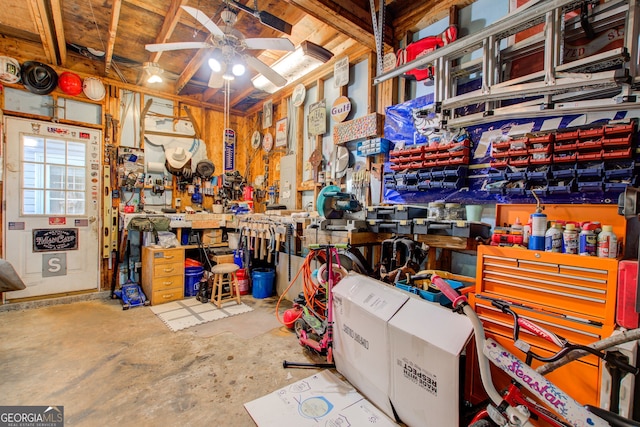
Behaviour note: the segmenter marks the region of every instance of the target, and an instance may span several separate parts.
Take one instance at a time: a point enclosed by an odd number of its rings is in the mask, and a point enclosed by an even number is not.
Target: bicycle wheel
[[[595,342],[588,345],[590,347],[600,351],[603,351],[609,348],[632,341],[640,340],[640,328],[627,330]],[[570,352],[569,354],[554,362],[550,362],[540,366],[535,370],[540,374],[545,375],[561,367],[570,362],[579,359],[591,353],[579,350]]]

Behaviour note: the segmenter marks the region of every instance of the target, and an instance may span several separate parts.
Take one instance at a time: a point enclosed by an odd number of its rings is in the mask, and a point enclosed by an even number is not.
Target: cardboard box
[[[272,427],[291,426],[301,427],[336,426],[346,426],[360,427],[364,426],[381,427],[390,427],[398,425],[369,402],[349,384],[341,380],[327,369],[307,378],[288,385],[265,396],[244,404],[245,408],[257,425],[263,427],[268,426]]]
[[[232,254],[221,254],[219,255],[213,255],[211,256],[211,260],[217,264],[230,263],[234,263],[234,255]]]
[[[204,245],[208,245],[222,243],[223,233],[222,229],[204,229],[202,232],[202,242]]]
[[[391,381],[389,395],[393,406],[400,420],[409,426],[442,427],[458,427],[462,390],[460,390],[460,355],[473,332],[473,328],[469,319],[437,304],[419,299],[412,296],[388,322],[389,334]]]
[[[408,294],[368,277],[351,272],[335,286],[333,291],[334,309],[334,348],[333,355],[337,370],[370,401],[391,418],[395,419],[389,398],[391,363],[391,351],[387,323],[409,298]]]

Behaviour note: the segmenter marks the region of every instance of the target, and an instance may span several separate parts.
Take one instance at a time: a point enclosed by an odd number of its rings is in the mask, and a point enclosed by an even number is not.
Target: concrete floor
[[[0,342],[0,405],[64,405],[65,426],[138,426],[143,425],[166,426],[255,426],[243,404],[313,374],[317,369],[283,369],[282,361],[323,362],[322,358],[310,354],[299,345],[293,332],[278,324],[275,318],[275,298],[257,300],[248,295],[242,301],[253,307],[254,311],[172,333],[146,306],[123,311],[119,301],[105,298],[25,309],[0,310],[1,337]]]

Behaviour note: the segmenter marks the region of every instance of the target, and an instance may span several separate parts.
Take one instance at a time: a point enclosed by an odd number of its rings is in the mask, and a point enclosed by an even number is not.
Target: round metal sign
[[[340,96],[335,100],[331,109],[331,115],[334,121],[341,122],[345,120],[349,114],[351,110],[351,102],[348,97],[344,96]]]
[[[386,54],[385,54],[383,58],[383,72],[387,72],[392,70],[396,68],[396,55],[394,52],[390,52]]]
[[[292,96],[292,104],[296,107],[297,107],[301,106],[304,102],[306,94],[306,89],[304,85],[300,83],[294,88]]]
[[[251,141],[251,145],[253,149],[257,149],[260,145],[262,141],[262,137],[259,131],[256,130],[252,135]]]
[[[270,132],[266,132],[263,139],[262,144],[263,144],[263,148],[266,152],[270,152],[272,149],[274,144],[273,137]]]

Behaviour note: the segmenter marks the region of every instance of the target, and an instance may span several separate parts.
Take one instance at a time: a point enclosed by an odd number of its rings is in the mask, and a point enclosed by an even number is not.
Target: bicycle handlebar
[[[432,275],[431,279],[431,283],[437,287],[452,303],[453,308],[456,309],[463,304],[467,302],[466,296],[460,294],[455,290],[443,279],[437,275]]]
[[[523,350],[531,357],[537,360],[548,363],[554,362],[575,351],[583,351],[595,355],[626,373],[637,375],[640,370],[634,366],[614,356],[610,353],[603,352],[584,345],[575,344],[543,327],[528,319],[520,317],[516,312],[511,309],[511,304],[506,301],[500,300],[491,300],[492,305],[506,314],[510,314],[514,320],[514,342],[519,341],[519,328],[521,327],[535,335],[546,340],[560,348],[560,350],[548,357],[541,356],[530,350]]]
[[[610,353],[600,351],[588,346],[576,344],[569,344],[551,356],[546,358],[531,352],[532,356],[537,360],[548,363],[554,362],[575,351],[583,351],[594,355],[602,359],[606,362],[616,367],[622,371],[636,376],[640,371],[640,369],[630,364]]]

